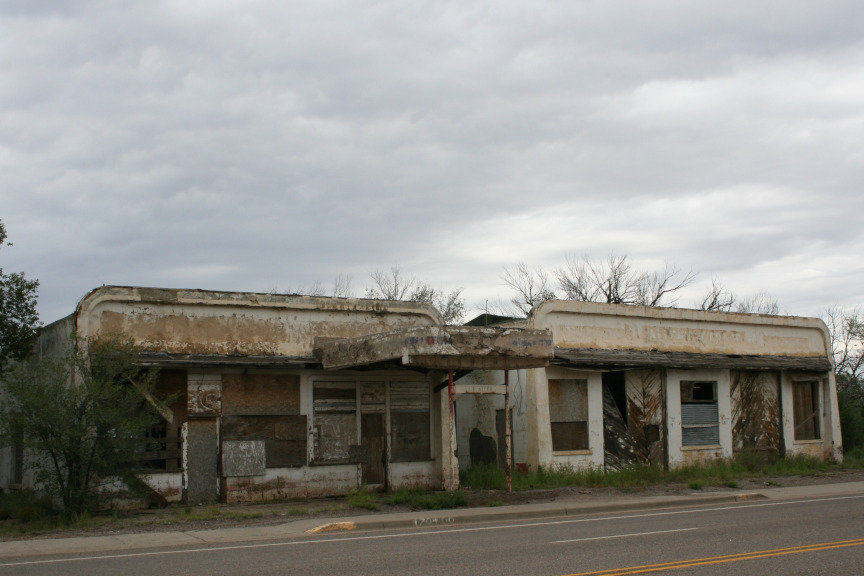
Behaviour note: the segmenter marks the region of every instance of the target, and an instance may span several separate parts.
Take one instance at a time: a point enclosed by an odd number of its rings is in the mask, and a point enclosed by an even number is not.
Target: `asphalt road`
[[[740,575],[864,575],[864,495],[851,496],[793,501],[754,502],[689,509],[675,509],[588,516],[570,519],[481,524],[469,526],[320,535],[277,541],[153,550],[133,553],[0,559],[0,576],[11,575],[211,575],[382,575],[518,575],[559,576],[590,573],[594,575],[655,574]]]

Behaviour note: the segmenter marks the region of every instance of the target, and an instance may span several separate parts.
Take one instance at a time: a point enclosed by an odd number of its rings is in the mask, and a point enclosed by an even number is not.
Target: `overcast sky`
[[[817,315],[828,305],[863,306],[864,166],[864,3],[859,1],[504,1],[495,2],[194,0],[160,1],[4,0],[0,5],[0,215],[15,246],[0,250],[0,267],[41,280],[39,311],[46,324],[68,314],[89,290],[104,284],[269,292],[293,290],[347,275],[360,296],[372,270],[396,266],[438,288],[464,287],[469,307],[509,296],[501,270],[522,261],[553,270],[569,255],[602,258],[614,251],[651,270],[669,262],[700,275],[677,305],[690,307],[714,276],[742,298],[763,290],[776,297],[785,313]]]

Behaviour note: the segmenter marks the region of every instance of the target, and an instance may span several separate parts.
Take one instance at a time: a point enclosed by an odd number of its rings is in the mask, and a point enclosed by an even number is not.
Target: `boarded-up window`
[[[793,404],[794,436],[795,440],[813,440],[820,439],[820,417],[819,388],[818,381],[802,381],[793,383]]]
[[[424,382],[392,382],[390,387],[391,455],[391,462],[425,461],[431,458],[430,409],[430,393],[428,384]]]
[[[716,382],[681,382],[682,446],[706,446],[719,444],[719,423],[716,390]]]
[[[313,388],[314,432],[314,459],[316,463],[326,463],[330,464],[349,463],[357,459],[356,455],[352,458],[351,446],[359,446],[357,418],[356,414],[357,404],[356,384],[352,383],[315,383]]]
[[[562,451],[585,450],[589,449],[588,430],[587,379],[550,379],[549,384],[549,405],[553,451]]]
[[[265,374],[222,374],[222,415],[295,415],[300,414],[300,390],[299,377],[295,375]]]
[[[263,441],[265,448],[265,468],[299,467],[307,464],[307,417],[303,415],[283,415],[279,416],[261,415],[245,415],[243,416],[224,416],[222,420],[222,439],[226,441]]]

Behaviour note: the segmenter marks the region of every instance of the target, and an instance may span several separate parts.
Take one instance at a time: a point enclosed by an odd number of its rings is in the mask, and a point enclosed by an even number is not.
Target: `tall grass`
[[[400,487],[383,499],[384,504],[395,505],[406,504],[413,509],[421,509],[432,510],[447,509],[467,506],[468,502],[464,493],[460,491],[448,492],[429,492],[425,490],[416,488]]]
[[[607,470],[591,467],[578,469],[568,465],[557,465],[552,468],[541,468],[524,472],[513,472],[512,485],[514,490],[521,490],[564,487],[612,487],[624,489],[634,489],[652,485],[672,483],[730,485],[734,480],[746,477],[802,475],[826,472],[832,468],[832,464],[801,455],[785,459],[759,453],[741,453],[731,460],[718,460],[667,470],[661,467],[649,465],[636,465],[618,470]],[[459,477],[464,487],[480,490],[503,490],[506,485],[506,475],[503,469],[489,465],[477,465],[463,472]],[[859,456],[864,461],[864,449]]]

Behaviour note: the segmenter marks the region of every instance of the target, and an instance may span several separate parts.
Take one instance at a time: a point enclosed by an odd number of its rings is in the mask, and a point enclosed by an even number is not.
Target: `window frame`
[[[679,380],[681,415],[681,443],[683,448],[699,448],[720,446],[719,421],[718,385],[717,380],[700,380]],[[693,392],[697,385],[701,390],[706,385],[711,385],[711,399],[707,399],[700,393],[698,398]],[[712,442],[706,442],[702,431],[714,431],[709,440],[717,440]],[[713,410],[706,407],[713,406]]]
[[[590,450],[588,391],[588,380],[584,378],[557,378],[547,380],[550,400],[550,436],[553,453],[563,454],[576,452],[582,453]],[[564,389],[565,384],[576,387],[574,391],[569,393],[580,396],[579,400],[581,404],[576,410],[582,413],[569,416],[562,413],[557,406],[553,406],[551,400],[553,394],[551,389],[555,386],[560,387],[559,397],[567,395]]]

